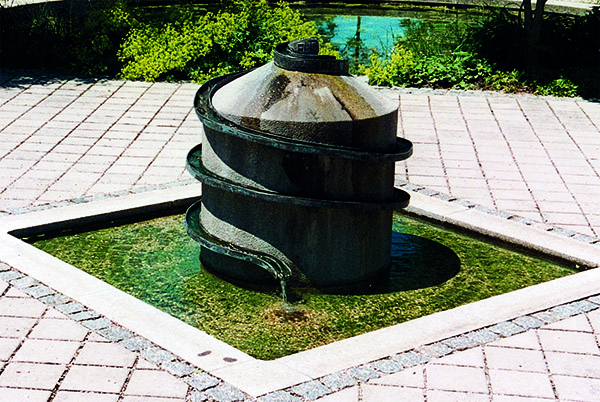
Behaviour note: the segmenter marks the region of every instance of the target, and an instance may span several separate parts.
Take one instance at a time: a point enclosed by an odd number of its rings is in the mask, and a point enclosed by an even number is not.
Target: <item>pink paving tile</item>
[[[600,336],[600,309],[596,309],[596,310],[589,312],[586,314],[589,320],[590,324],[594,331],[594,332]]]
[[[109,392],[115,393],[121,390],[126,380],[130,370],[126,368],[108,367],[86,366],[73,365],[69,370],[60,387],[61,390],[82,391]]]
[[[526,349],[541,350],[541,348],[535,331],[529,331],[519,334],[506,338],[501,339],[493,342],[487,345],[494,346],[501,346],[517,348],[522,349]]]
[[[51,318],[45,318],[49,315],[46,315],[33,329],[29,335],[29,339],[46,339],[63,340],[80,341],[84,339],[88,332],[88,330],[77,322],[70,320]]]
[[[384,376],[380,378],[369,381],[370,384],[392,385],[397,386],[413,387],[417,387],[424,388],[425,384],[423,369],[422,367],[417,367],[415,368],[406,369],[396,373]]]
[[[31,329],[35,324],[36,320],[32,318],[12,317],[0,317],[0,337],[9,338],[24,338]]]
[[[489,394],[470,393],[457,392],[447,391],[429,390],[427,393],[427,402],[489,402],[490,400]]]
[[[128,367],[132,367],[135,362],[137,355],[121,346],[113,343],[87,342],[80,351],[75,361],[75,364],[98,365]]]
[[[494,347],[490,346],[485,348],[485,353],[487,360],[488,367],[491,369],[500,369],[515,370],[547,373],[546,365],[542,351],[536,350],[530,350],[501,347]]]
[[[487,381],[484,370],[480,368],[439,365],[429,365],[425,368],[428,381],[427,385],[429,389],[452,391],[456,391],[482,393],[486,393],[488,389]]]
[[[585,378],[566,376],[553,376],[553,380],[560,400],[572,400],[580,402],[598,402],[598,397],[600,394],[600,379],[592,378]]]
[[[32,298],[20,298],[4,297],[0,299],[0,316],[8,316],[25,317],[38,318],[42,316],[47,307],[46,305]]]
[[[60,390],[52,401],[55,402],[116,402],[119,398],[119,394],[116,393],[112,394],[105,393],[87,392],[68,391]]]
[[[430,362],[432,364],[438,364],[451,365],[473,367],[477,367],[481,368],[485,367],[484,358],[482,348],[477,347],[454,353],[448,356],[443,357],[438,359],[435,359]]]
[[[47,390],[20,389],[14,388],[10,388],[0,387],[0,401],[31,402],[47,402],[51,395],[51,391]]]
[[[25,293],[20,289],[13,287],[12,287],[6,292],[5,297],[16,298],[29,299],[32,297]]]
[[[7,361],[20,344],[22,339],[16,338],[0,338],[0,360]]]
[[[540,330],[538,332],[541,344],[545,351],[552,351],[600,355],[600,350],[597,345],[596,340],[593,334],[577,332],[548,330]]]
[[[80,346],[80,342],[70,341],[48,340],[30,339],[26,339],[13,358],[12,361],[51,363],[61,363],[66,364],[70,362],[74,356],[76,351]]]
[[[567,353],[551,352],[546,352],[546,357],[549,369],[552,374],[558,374],[570,376],[575,376],[600,379],[600,356]]]
[[[556,401],[555,397],[549,398],[543,398],[523,397],[519,396],[499,395],[493,395],[493,402],[545,402]]]
[[[0,386],[30,388],[52,390],[65,370],[65,365],[47,364],[23,363],[9,363],[0,376]]]
[[[532,373],[519,371],[499,370],[490,370],[489,373],[491,384],[491,388],[494,395],[499,394],[520,396],[524,397],[553,398],[554,394],[548,375],[544,373]]]
[[[46,312],[43,317],[45,319],[56,319],[69,320],[71,319],[61,312],[60,312],[54,308],[49,308]]]
[[[356,387],[347,388],[343,390],[339,391],[323,397],[316,400],[318,402],[359,402],[359,386],[354,386]]]
[[[586,315],[585,314],[581,314],[551,324],[545,325],[543,329],[563,330],[567,331],[588,332],[593,332],[593,329],[590,324]]]
[[[423,389],[414,388],[394,387],[379,385],[381,386],[373,385],[362,385],[362,397],[361,401],[368,402],[387,402],[410,401],[420,401],[424,400]]]
[[[124,393],[126,395],[133,395],[155,397],[183,397],[187,394],[188,387],[184,382],[163,371],[145,370],[135,370],[132,375],[130,380]]]

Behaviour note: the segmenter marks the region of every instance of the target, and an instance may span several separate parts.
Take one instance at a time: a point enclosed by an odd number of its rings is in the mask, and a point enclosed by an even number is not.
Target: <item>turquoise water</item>
[[[381,49],[386,50],[391,48],[398,37],[402,37],[406,30],[401,24],[403,20],[409,20],[405,18],[381,16],[362,16],[340,15],[332,18],[331,22],[336,25],[331,42],[334,46],[345,47],[349,40],[355,39],[358,25],[358,21],[360,17],[360,38],[362,42],[362,47],[370,49]],[[323,23],[320,27],[324,28],[326,27]]]

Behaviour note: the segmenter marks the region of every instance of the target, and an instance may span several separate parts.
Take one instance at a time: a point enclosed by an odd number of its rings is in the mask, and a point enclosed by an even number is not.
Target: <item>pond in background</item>
[[[466,26],[477,24],[485,18],[486,12],[482,9],[477,8],[463,9],[451,8],[411,7],[383,7],[375,5],[371,7],[347,7],[339,8],[317,7],[303,7],[298,9],[309,19],[316,23],[321,33],[340,53],[342,57],[350,59],[352,64],[366,63],[370,55],[374,53],[382,55],[390,52],[397,41],[423,40],[422,36],[426,35],[428,41],[440,40],[440,50],[452,51],[462,39],[461,34]]]

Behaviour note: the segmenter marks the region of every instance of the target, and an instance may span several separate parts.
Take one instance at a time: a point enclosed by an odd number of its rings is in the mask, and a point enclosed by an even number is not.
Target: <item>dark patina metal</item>
[[[392,211],[408,206],[409,194],[393,187],[395,162],[410,157],[413,145],[407,140],[395,137],[397,108],[347,75],[347,62],[318,55],[318,41],[309,39],[278,45],[275,54],[275,61],[257,69],[210,80],[199,89],[195,99],[196,111],[204,127],[203,142],[188,153],[187,165],[189,172],[203,183],[203,200],[190,208],[186,217],[188,233],[202,245],[200,258],[206,268],[219,275],[238,282],[264,283],[273,278],[304,286],[333,287],[374,280],[387,274],[390,264]]]

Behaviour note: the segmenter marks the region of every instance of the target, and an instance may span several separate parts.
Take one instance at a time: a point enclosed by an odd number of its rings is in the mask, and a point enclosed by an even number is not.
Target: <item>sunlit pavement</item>
[[[580,99],[562,99],[475,92],[383,90],[382,94],[400,99],[399,133],[415,143],[415,155],[396,167],[397,183],[433,197],[460,200],[514,219],[546,225],[568,237],[600,247],[600,173],[600,104]],[[184,170],[186,152],[200,140],[201,126],[191,107],[197,85],[75,79],[4,71],[0,83],[0,217],[161,189],[197,185]],[[479,340],[442,349],[449,341],[413,351],[414,360],[398,357],[394,366],[380,364],[369,367],[352,367],[330,376],[257,397],[262,401],[419,401],[537,401],[550,400],[597,401],[600,394],[600,298],[596,295],[566,306],[559,306],[479,334]],[[195,400],[237,401],[254,399],[226,383],[168,355],[168,351],[144,348],[142,337],[127,338],[103,325],[99,329],[93,312],[73,300],[67,300],[4,263],[0,247],[0,400],[152,401]]]

